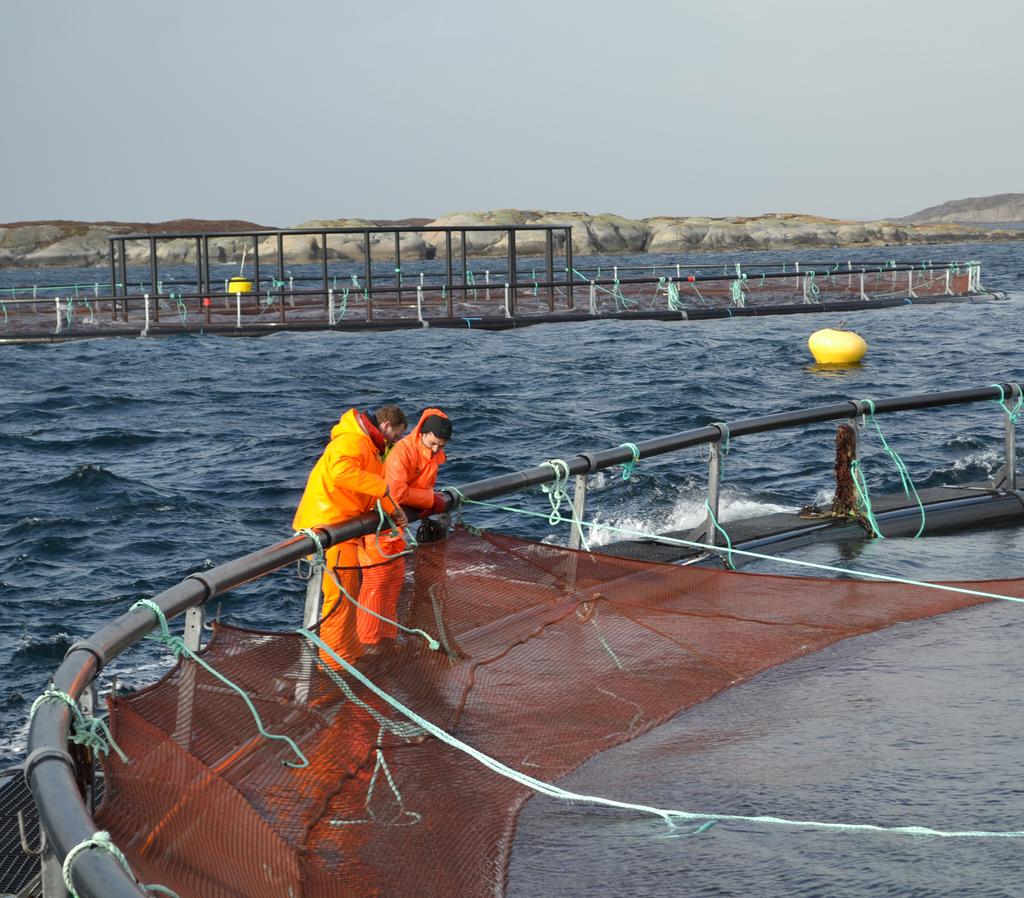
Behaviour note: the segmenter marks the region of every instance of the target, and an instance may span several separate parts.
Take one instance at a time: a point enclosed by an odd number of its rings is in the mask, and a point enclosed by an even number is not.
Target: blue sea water
[[[681,323],[606,321],[495,333],[429,330],[378,334],[278,334],[258,340],[194,336],[0,348],[0,762],[13,762],[23,749],[27,708],[72,642],[188,574],[285,537],[306,476],[340,411],[398,401],[410,412],[440,403],[457,423],[444,481],[455,484],[564,456],[704,424],[850,398],[872,398],[1024,379],[1019,339],[1024,247],[1009,244],[813,254],[840,258],[980,258],[986,287],[1008,292],[1009,302],[915,307],[844,314],[872,347],[862,368],[822,373],[809,364],[805,338],[815,329],[840,323],[836,314]],[[568,788],[689,810],[966,829],[1024,829],[1022,605],[996,603],[856,638],[769,672],[684,714],[646,737],[601,755],[568,778]],[[838,834],[723,824],[696,838],[667,838],[662,824],[534,800],[521,817],[508,886],[510,895],[844,895],[1021,895],[1024,866],[1020,840],[979,841]],[[819,500],[830,494],[833,427],[736,440],[725,463],[724,520]],[[800,557],[918,578],[1020,577],[1024,530],[1011,530],[814,547]],[[1003,412],[989,404],[881,419],[919,487],[989,478],[1001,464]],[[612,524],[646,530],[683,526],[700,518],[706,471],[699,453],[691,451],[642,463],[627,483],[613,471],[593,479],[589,514]],[[284,573],[223,598],[221,615],[234,622],[262,627],[293,627],[301,616],[303,583]],[[148,647],[115,661],[108,670],[130,685],[150,682],[170,663]],[[538,538],[565,540],[537,519],[474,511],[470,522]],[[102,272],[0,270],[0,284],[92,282]],[[898,489],[898,475],[877,444],[867,444],[864,463],[873,490]],[[716,256],[723,264],[799,254]],[[539,512],[547,501],[537,492],[521,500]],[[794,572],[781,563],[761,563],[750,570]]]

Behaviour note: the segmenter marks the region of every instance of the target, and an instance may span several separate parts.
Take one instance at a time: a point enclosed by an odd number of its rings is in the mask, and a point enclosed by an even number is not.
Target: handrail
[[[30,724],[25,773],[54,853],[62,860],[72,848],[94,835],[97,829],[76,786],[73,762],[66,749],[72,711],[64,703],[50,702],[40,705]],[[876,415],[997,400],[1020,395],[1019,384],[1005,384],[874,400],[872,410],[864,400],[852,400],[725,423],[730,438],[855,417],[871,411]],[[153,598],[168,619],[309,555],[316,548],[310,536],[297,535],[189,577]],[[53,686],[77,700],[109,661],[157,627],[153,613],[145,608],[125,613],[87,639],[72,645],[53,677]],[[690,447],[722,441],[723,429],[718,425],[709,425],[635,443],[636,455],[631,447],[618,446],[565,458],[569,474],[583,474]],[[110,853],[93,851],[80,854],[75,862],[74,876],[79,894],[91,898],[147,898],[145,894]],[[552,466],[545,465],[479,480],[448,491],[448,510],[456,508],[463,498],[482,500],[553,481],[558,476]],[[325,547],[376,531],[379,518],[373,512],[315,530]]]

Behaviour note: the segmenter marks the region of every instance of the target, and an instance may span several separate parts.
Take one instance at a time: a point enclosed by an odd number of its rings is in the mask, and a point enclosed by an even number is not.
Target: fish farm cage
[[[549,461],[530,468],[444,489],[449,511],[466,515],[538,486],[551,506],[536,514],[570,530],[567,547],[458,526],[415,548],[398,615],[409,637],[397,655],[348,664],[317,638],[323,549],[337,543],[381,532],[383,518],[374,512],[302,533],[186,578],[71,647],[32,712],[26,762],[1,787],[4,889],[14,895],[64,896],[69,883],[82,898],[144,898],[143,886],[182,898],[504,894],[516,815],[533,793],[696,825],[744,818],[661,809],[572,793],[554,784],[583,761],[770,667],[852,635],[1000,598],[1024,597],[1024,580],[929,584],[872,574],[844,580],[741,574],[728,569],[741,561],[850,531],[907,536],[1024,522],[1024,498],[1017,484],[1015,425],[1024,404],[1020,384],[1010,383],[955,391],[843,402],[707,426]],[[1002,419],[1003,468],[991,483],[869,498],[858,473],[863,436],[885,416],[962,407],[987,402]],[[836,421],[836,500],[813,515],[778,515],[721,525],[717,519],[723,453],[731,441],[786,430],[810,430],[829,439]],[[618,533],[626,538],[589,552],[586,535],[602,525],[587,519],[588,476],[615,468],[627,479],[638,462],[701,446],[708,464],[706,521],[692,533]],[[302,629],[286,633],[258,632],[218,623],[204,646],[205,608],[218,596],[298,563],[308,581]],[[97,715],[96,682],[108,663],[156,629],[178,662],[161,681],[126,695],[110,690],[108,724]],[[913,827],[861,826],[846,829],[972,836]],[[168,622],[184,614],[182,635],[171,634]]]
[[[50,342],[101,336],[152,336],[191,333],[260,335],[282,330],[386,330],[433,327],[503,330],[532,324],[610,319],[675,321],[828,311],[848,311],[918,304],[1006,298],[982,289],[980,262],[936,261],[906,262],[871,260],[776,262],[753,266],[669,263],[594,266],[574,257],[570,225],[480,225],[476,226],[327,228],[209,234],[119,235],[109,238],[109,280],[104,283],[12,287],[0,289],[0,342]],[[431,251],[410,262],[402,257],[410,239]],[[237,274],[214,277],[214,265],[223,269],[229,257],[239,265]],[[315,265],[292,263],[301,248],[301,258],[317,257]]]

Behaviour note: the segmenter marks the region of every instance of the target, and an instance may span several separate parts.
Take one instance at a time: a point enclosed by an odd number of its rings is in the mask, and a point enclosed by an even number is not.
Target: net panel
[[[130,760],[106,759],[108,789],[96,820],[121,845],[142,881],[161,882],[185,898],[503,894],[517,815],[531,792],[412,725],[354,679],[325,670],[315,649],[299,634],[268,634],[221,625],[204,654],[205,660],[248,692],[269,731],[293,738],[310,762],[305,768],[285,742],[261,738],[241,698],[193,662],[183,662],[154,686],[111,702],[112,728]],[[369,678],[401,702],[463,741],[534,778],[554,782],[595,754],[636,737],[685,709],[774,665],[853,635],[983,602],[981,597],[894,584],[761,575],[658,564],[571,550],[492,534],[474,535],[460,529],[448,541],[420,546],[409,569],[400,604],[402,622],[436,635],[443,649],[432,653],[420,639],[359,664]],[[1024,596],[1022,581],[986,582],[986,591]],[[628,800],[610,782],[604,794]]]

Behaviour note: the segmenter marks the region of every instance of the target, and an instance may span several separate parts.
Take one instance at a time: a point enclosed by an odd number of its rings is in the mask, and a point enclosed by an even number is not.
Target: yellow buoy
[[[232,294],[241,293],[250,293],[253,289],[253,282],[247,278],[237,276],[230,278],[228,289],[228,293]]]
[[[868,349],[866,341],[856,332],[826,328],[815,332],[808,338],[808,346],[817,363],[822,364],[854,364],[861,361]]]

